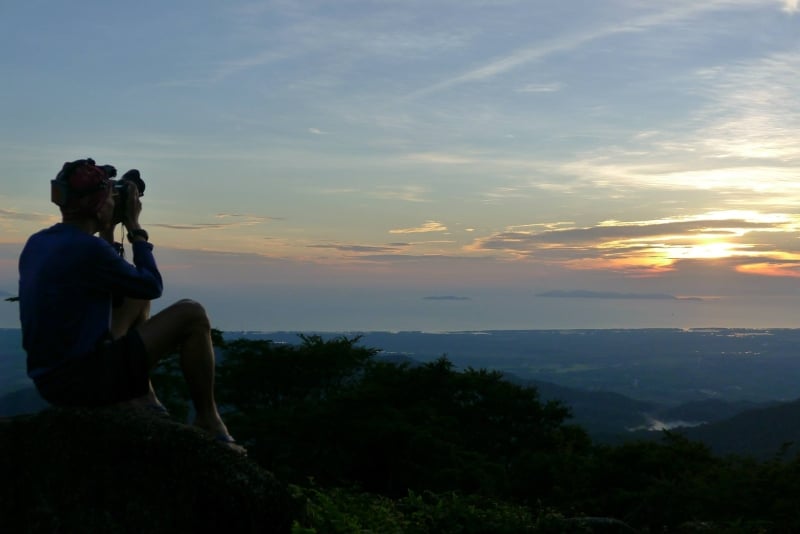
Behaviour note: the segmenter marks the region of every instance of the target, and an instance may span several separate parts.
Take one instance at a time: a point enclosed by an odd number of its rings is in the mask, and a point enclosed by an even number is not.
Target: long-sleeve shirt
[[[117,295],[150,300],[160,297],[163,289],[162,279],[152,253],[152,244],[139,240],[132,244],[133,266],[119,255],[108,242],[68,224],[60,223],[31,235],[22,252],[19,261],[19,299],[23,346],[26,351],[28,375],[34,379],[40,378],[70,359],[83,357],[95,350],[110,335],[112,296]]]

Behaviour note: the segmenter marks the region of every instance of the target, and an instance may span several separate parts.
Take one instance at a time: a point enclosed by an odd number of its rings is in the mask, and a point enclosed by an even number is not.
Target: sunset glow
[[[731,243],[716,241],[711,241],[692,245],[677,246],[666,249],[665,252],[670,259],[709,259],[728,258],[734,256],[744,255],[740,247]]]
[[[65,161],[89,156],[123,171],[137,167],[147,183],[142,216],[176,297],[205,296],[231,321],[255,327],[262,315],[283,322],[277,308],[298,309],[286,326],[300,328],[316,309],[321,323],[352,316],[354,329],[404,309],[411,328],[440,324],[460,305],[465,322],[519,324],[541,312],[533,290],[603,290],[728,298],[755,294],[784,299],[800,292],[797,282],[800,246],[800,57],[797,2],[749,0],[584,3],[411,1],[297,2],[236,0],[221,3],[97,4],[10,2],[0,18],[0,59],[4,74],[0,128],[0,290],[13,296],[17,285],[16,260],[26,236],[59,220],[47,184]],[[680,320],[671,314],[653,315],[652,324]],[[429,294],[473,298],[425,300]],[[762,311],[751,315],[757,323],[770,315]]]

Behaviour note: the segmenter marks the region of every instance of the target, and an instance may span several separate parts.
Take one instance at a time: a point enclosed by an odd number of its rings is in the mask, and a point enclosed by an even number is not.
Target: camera
[[[114,212],[112,218],[113,224],[121,223],[125,217],[128,201],[129,184],[133,183],[138,191],[140,197],[143,196],[146,185],[137,169],[132,169],[123,174],[119,180],[112,180],[112,186],[113,190],[118,195],[115,201]]]

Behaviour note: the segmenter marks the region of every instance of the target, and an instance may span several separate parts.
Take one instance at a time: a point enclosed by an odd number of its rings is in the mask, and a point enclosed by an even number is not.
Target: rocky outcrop
[[[197,429],[167,419],[120,409],[48,409],[38,414],[0,420],[0,530],[11,532],[290,532],[295,506],[285,486],[252,462],[211,439]]]

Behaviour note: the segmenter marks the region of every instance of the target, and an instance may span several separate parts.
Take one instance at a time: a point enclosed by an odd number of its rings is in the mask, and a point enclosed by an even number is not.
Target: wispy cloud
[[[56,217],[51,214],[45,214],[33,212],[22,212],[11,209],[0,209],[0,220],[5,220],[10,221],[14,220],[19,221],[26,221],[30,222],[47,223],[53,221]]]
[[[231,213],[220,213],[215,215],[215,218],[224,221],[231,221],[229,222],[207,223],[188,223],[184,224],[166,223],[152,223],[151,226],[176,230],[218,230],[239,228],[257,225],[272,220],[283,220],[280,218]]]
[[[458,154],[436,153],[430,152],[432,153],[413,153],[406,156],[408,160],[430,163],[443,164],[455,164],[460,165],[473,163],[475,160],[474,158]]]
[[[324,195],[334,194],[341,195],[349,195],[361,193],[361,189],[350,187],[328,188],[321,188],[307,189],[306,192]]]
[[[667,7],[660,11],[579,33],[568,34],[544,43],[540,43],[530,47],[518,49],[504,56],[499,57],[481,66],[423,88],[411,93],[407,98],[416,98],[451,88],[455,86],[471,82],[484,81],[557,53],[561,53],[575,49],[597,40],[624,33],[642,32],[651,28],[674,23],[710,11],[722,8],[741,7],[756,5],[758,0],[710,0],[702,2],[673,2],[669,4],[659,4]]]
[[[431,202],[427,195],[431,192],[429,187],[411,184],[401,185],[397,185],[377,186],[372,189],[368,187],[360,188],[349,187],[333,188],[317,188],[306,190],[309,193],[317,195],[346,195],[354,197],[366,197],[374,199],[389,200],[395,200],[418,203]]]
[[[591,244],[603,241],[649,238],[672,239],[683,237],[694,238],[699,235],[703,237],[714,235],[740,235],[752,229],[767,229],[774,228],[774,224],[767,222],[756,222],[733,220],[652,221],[631,223],[612,221],[591,227],[547,230],[540,232],[510,232],[496,235],[500,240],[513,243],[546,243],[555,244],[586,243]]]
[[[744,274],[748,274],[766,276],[783,277],[800,278],[800,260],[792,262],[779,261],[765,262],[755,262],[736,266],[737,271]]]
[[[561,83],[533,83],[525,86],[517,90],[518,92],[523,93],[549,93],[556,92],[561,90],[563,86]]]
[[[219,213],[214,216],[219,219],[237,219],[240,224],[248,224],[246,225],[256,224],[268,221],[284,220],[284,217],[263,216],[239,213]]]
[[[393,229],[388,232],[391,234],[412,234],[419,233],[440,232],[444,232],[448,230],[446,226],[439,222],[435,221],[427,221],[426,223],[419,227],[397,229]]]
[[[368,196],[379,199],[398,200],[417,203],[430,201],[426,196],[429,192],[429,188],[415,185],[408,185],[404,186],[400,186],[380,188],[373,191],[366,192]]]
[[[386,263],[412,263],[435,262],[439,263],[453,261],[470,263],[475,262],[485,261],[487,258],[479,257],[470,257],[459,255],[437,254],[377,254],[371,255],[367,254],[351,258],[363,262]]]
[[[151,223],[150,226],[175,230],[216,230],[231,227],[232,225],[208,223],[173,224],[163,223]]]
[[[800,104],[794,95],[800,92],[800,50],[795,49],[761,58],[708,68],[693,73],[693,93],[702,97],[703,105],[690,112],[686,119],[673,128],[650,129],[633,134],[625,147],[611,146],[585,153],[562,165],[558,172],[585,184],[600,187],[622,186],[628,188],[675,190],[701,190],[739,194],[742,202],[754,201],[754,196],[740,196],[747,193],[770,194],[782,203],[800,198],[800,183],[796,178],[800,168],[800,133],[796,126],[800,120]]]
[[[606,269],[632,273],[651,274],[672,270],[682,260],[725,258],[740,258],[743,264],[763,262],[764,258],[785,263],[800,260],[800,244],[791,245],[779,236],[794,235],[800,228],[800,217],[787,214],[764,214],[753,212],[711,212],[695,216],[647,221],[605,221],[589,227],[557,227],[550,229],[535,227],[519,227],[478,239],[466,249],[474,251],[491,250],[504,252],[516,257],[560,264],[572,269]],[[747,273],[755,273],[758,269],[748,268]],[[762,269],[759,274],[770,274]]]
[[[800,89],[800,50],[776,53],[764,58],[706,70],[698,73],[701,93],[710,98],[711,102],[696,119],[708,124],[697,132],[696,144],[705,148],[707,152],[718,157],[770,160],[781,162],[800,159],[800,135],[796,126],[800,117],[800,106],[795,98]]]
[[[310,244],[307,248],[332,249],[344,252],[367,253],[376,253],[393,252],[401,250],[408,245],[402,244],[392,244],[384,246],[345,244]]]
[[[312,85],[332,76],[325,84],[336,83],[336,78],[351,70],[358,61],[367,58],[405,59],[412,58],[424,58],[444,50],[461,47],[470,33],[453,27],[414,29],[413,16],[402,16],[409,20],[397,21],[400,11],[379,6],[363,6],[363,12],[350,12],[350,16],[340,17],[337,9],[332,11],[313,3],[269,2],[267,7],[234,7],[231,12],[231,33],[249,44],[247,50],[257,50],[220,62],[211,79],[220,80],[250,70],[261,68],[280,62],[315,62],[327,57],[316,70],[318,79],[305,81]]]
[[[212,80],[217,81],[246,70],[264,66],[276,62],[286,60],[292,56],[291,52],[287,50],[281,50],[269,49],[255,54],[234,59],[227,60],[221,63],[212,77]]]
[[[552,290],[543,292],[536,293],[536,296],[554,298],[582,298],[601,299],[624,300],[677,300],[698,301],[703,299],[695,297],[677,297],[673,295],[662,293],[629,293],[602,291],[582,290]]]

